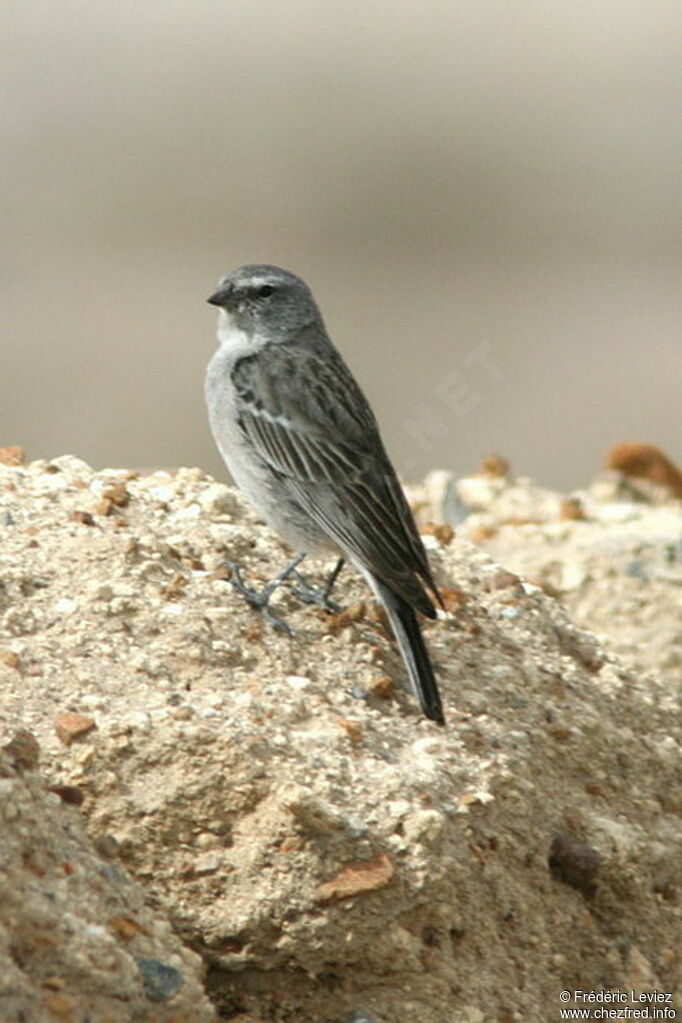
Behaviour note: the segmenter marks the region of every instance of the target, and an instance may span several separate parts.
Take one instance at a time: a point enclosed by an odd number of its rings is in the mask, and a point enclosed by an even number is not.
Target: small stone
[[[436,523],[429,521],[420,529],[423,534],[434,536],[441,546],[448,546],[454,538],[455,532],[452,526],[448,523]]]
[[[25,460],[25,451],[21,446],[11,445],[10,446],[0,447],[0,463],[11,466],[19,466],[23,464]]]
[[[658,448],[651,444],[635,443],[622,443],[616,445],[609,451],[606,462],[606,468],[620,472],[625,476],[648,480],[653,483],[666,488],[675,497],[682,497],[682,473],[672,461]]]
[[[570,740],[573,734],[571,728],[560,724],[556,724],[548,727],[548,733],[555,739],[562,742]]]
[[[459,798],[457,812],[465,813],[469,813],[469,807],[479,805],[485,805],[494,800],[494,796],[487,792],[483,791],[478,791],[464,794]]]
[[[102,498],[111,502],[111,504],[117,507],[126,507],[130,500],[131,495],[127,489],[125,482],[119,481],[105,488],[102,492]]]
[[[54,720],[55,731],[61,741],[66,745],[70,745],[76,740],[87,734],[95,728],[96,724],[93,718],[71,711],[67,711],[57,714]]]
[[[434,842],[442,833],[446,823],[443,814],[434,809],[426,809],[412,813],[406,817],[403,825],[405,837],[411,842],[420,842],[427,845]]]
[[[311,680],[307,677],[295,675],[288,675],[285,680],[290,687],[298,691],[308,689],[311,684]]]
[[[336,635],[343,630],[348,628],[353,624],[353,620],[347,609],[336,614],[332,614],[322,611],[320,615],[328,632],[332,635]]]
[[[61,1020],[70,1021],[75,1019],[74,1015],[77,1004],[74,998],[64,993],[54,993],[45,997],[44,1002],[45,1008],[54,1016]]]
[[[48,791],[58,795],[62,802],[68,805],[79,806],[83,804],[85,796],[82,790],[76,786],[68,785],[52,785],[48,787]]]
[[[374,678],[368,683],[367,688],[370,694],[381,699],[389,699],[392,695],[394,691],[395,685],[394,679],[387,675],[382,675]]]
[[[167,507],[173,500],[176,495],[175,487],[167,484],[164,484],[152,487],[147,492],[150,499],[157,503],[162,507]]]
[[[498,526],[488,525],[481,525],[471,529],[469,532],[469,538],[473,544],[485,543],[485,541],[493,539],[498,534],[499,530]]]
[[[293,785],[286,789],[282,796],[282,804],[303,830],[313,834],[330,834],[345,827],[346,821],[341,814],[309,789],[302,786]]]
[[[487,580],[489,589],[495,591],[506,589],[513,589],[519,591],[519,595],[524,595],[521,586],[521,581],[517,575],[506,570],[500,570],[496,572]]]
[[[57,976],[49,976],[42,982],[42,986],[51,990],[57,991],[62,990],[66,987],[66,981],[63,977]]]
[[[196,842],[197,847],[205,850],[214,848],[219,844],[219,840],[218,836],[211,832],[202,832],[197,835]]]
[[[91,474],[93,470],[85,461],[75,456],[67,454],[53,458],[45,466],[44,471],[48,473],[64,472],[77,477],[82,477]]]
[[[196,857],[194,864],[194,872],[196,876],[205,876],[217,872],[222,865],[223,861],[222,857],[219,852],[213,851],[208,851]]]
[[[161,593],[166,599],[171,600],[175,599],[181,596],[186,588],[188,580],[182,573],[176,573],[167,585],[162,588]]]
[[[337,722],[345,732],[353,745],[360,745],[363,740],[363,734],[360,725],[356,722],[349,719],[342,718]]]
[[[321,902],[336,901],[364,893],[378,890],[389,885],[395,873],[395,868],[387,854],[383,853],[371,860],[355,863],[341,870],[335,877],[319,886],[316,895],[316,900]]]
[[[203,511],[210,515],[231,515],[235,513],[237,509],[237,504],[234,493],[225,484],[213,483],[201,491],[199,498],[199,504]]]
[[[632,578],[645,582],[649,582],[649,576],[645,567],[639,559],[633,559],[626,564],[625,569],[626,574]]]
[[[40,746],[34,735],[26,729],[19,729],[12,738],[2,749],[11,757],[15,765],[27,770],[33,770],[38,766],[40,754]]]
[[[83,510],[76,510],[71,513],[71,519],[77,523],[88,526],[92,526],[96,525],[95,519],[89,511]]]
[[[18,669],[20,666],[20,657],[15,651],[9,650],[2,650],[0,653],[0,660],[6,665],[11,668]]]
[[[93,510],[95,515],[106,517],[110,515],[114,506],[113,502],[108,498],[102,496],[94,505]]]
[[[599,869],[601,859],[599,853],[585,842],[569,834],[556,835],[552,842],[549,858],[549,868],[554,878],[582,892],[585,896],[590,897],[596,893],[596,879]]]
[[[131,917],[119,915],[110,918],[108,922],[110,929],[121,938],[125,941],[129,941],[140,934],[150,935],[149,929]]]
[[[510,475],[510,463],[506,459],[499,455],[495,454],[490,454],[484,458],[481,468],[481,474],[495,478],[508,478]]]
[[[581,560],[567,560],[562,563],[558,580],[559,586],[559,592],[568,592],[580,589],[589,577],[587,566]]]
[[[364,602],[352,605],[335,614],[320,610],[320,615],[325,625],[327,631],[333,635],[337,635],[341,631],[348,628],[353,624],[365,618],[367,609]]]
[[[168,1000],[183,984],[182,974],[176,969],[155,959],[145,958],[135,958],[136,962],[142,978],[146,995],[152,1001],[158,1002]]]
[[[366,617],[367,609],[365,602],[358,602],[358,603],[350,605],[345,609],[345,613],[352,622],[357,622],[362,620]]]
[[[559,519],[569,521],[579,521],[587,519],[583,503],[579,497],[572,496],[562,498],[559,507]]]
[[[100,855],[106,859],[115,859],[119,857],[120,852],[119,843],[113,835],[109,834],[105,834],[96,837],[94,840],[95,847]]]
[[[579,629],[570,623],[556,627],[557,634],[562,651],[574,658],[592,672],[598,671],[605,663],[606,655],[596,636],[586,631]]]
[[[453,613],[461,609],[466,600],[464,593],[460,590],[449,586],[445,586],[440,589],[440,594],[446,611]]]
[[[177,720],[182,721],[190,720],[194,715],[194,711],[192,707],[186,706],[181,706],[172,712],[172,717]]]

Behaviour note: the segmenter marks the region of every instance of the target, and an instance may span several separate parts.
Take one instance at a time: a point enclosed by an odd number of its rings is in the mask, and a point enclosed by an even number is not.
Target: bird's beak
[[[206,300],[208,303],[219,307],[226,307],[229,303],[230,288],[220,288]]]

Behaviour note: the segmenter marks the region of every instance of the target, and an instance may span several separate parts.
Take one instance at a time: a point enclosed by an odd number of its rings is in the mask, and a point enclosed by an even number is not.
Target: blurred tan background
[[[215,311],[204,302],[218,276],[244,262],[274,261],[306,277],[320,302],[330,331],[374,404],[397,468],[410,478],[438,465],[466,474],[494,450],[543,483],[571,488],[596,473],[610,444],[619,440],[650,440],[680,459],[682,272],[682,9],[676,1],[430,2],[417,6],[390,1],[294,0],[279,4],[223,0],[116,0],[6,0],[0,7],[3,206],[0,444],[23,444],[34,458],[72,452],[96,465],[165,466],[194,463],[223,476],[206,424],[201,381],[214,344]]]

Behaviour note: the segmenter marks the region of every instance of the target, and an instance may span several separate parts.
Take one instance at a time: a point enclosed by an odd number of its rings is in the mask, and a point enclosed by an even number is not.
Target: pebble
[[[9,466],[19,466],[25,461],[25,451],[21,446],[11,445],[0,448],[0,463]]]
[[[71,711],[67,711],[57,714],[54,720],[54,725],[56,733],[60,740],[66,745],[70,745],[77,740],[96,728],[96,723],[93,718]]]
[[[370,860],[354,863],[344,868],[330,880],[318,886],[316,894],[316,901],[325,902],[334,902],[364,893],[375,891],[390,884],[395,872],[395,868],[391,860],[384,852]]]
[[[217,872],[223,864],[223,858],[220,853],[212,851],[208,851],[198,856],[197,856],[194,862],[194,871],[197,876],[205,876]]]
[[[40,755],[40,746],[34,735],[26,729],[21,729],[16,732],[8,743],[2,747],[5,752],[9,754],[15,764],[26,770],[33,770],[38,766]]]
[[[147,997],[154,1002],[164,1001],[173,996],[183,983],[183,976],[178,970],[155,959],[136,957],[136,962],[142,978]]]
[[[202,511],[210,515],[233,515],[237,509],[237,502],[233,491],[223,484],[219,483],[215,483],[201,489],[199,497],[199,505]]]
[[[405,818],[403,824],[405,837],[409,841],[421,842],[427,844],[433,843],[442,833],[446,823],[445,816],[435,809],[426,809],[409,815]]]
[[[550,871],[556,879],[580,891],[586,896],[591,897],[596,889],[595,881],[599,870],[601,857],[598,852],[585,842],[569,834],[562,834],[555,837],[552,842],[549,859]]]
[[[295,675],[290,675],[285,677],[285,680],[290,687],[296,690],[304,690],[310,687],[311,681],[308,677]]]

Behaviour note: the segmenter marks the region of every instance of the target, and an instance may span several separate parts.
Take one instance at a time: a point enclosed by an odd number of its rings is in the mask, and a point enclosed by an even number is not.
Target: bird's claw
[[[340,614],[343,609],[341,605],[331,600],[331,592],[344,564],[344,559],[340,558],[322,587],[314,587],[294,568],[290,574],[299,585],[292,587],[292,592],[304,603],[313,604],[333,614]]]
[[[326,584],[320,587],[312,586],[299,572],[294,572],[291,577],[296,581],[296,585],[291,587],[291,592],[303,603],[314,605],[333,614],[339,614],[343,610],[342,606],[330,599],[330,587]]]
[[[275,591],[295,570],[295,566],[289,566],[279,575],[260,590],[256,590],[244,583],[240,566],[234,562],[227,562],[226,564],[230,571],[230,582],[233,587],[246,601],[252,607],[260,611],[266,621],[275,629],[290,637],[295,634],[290,626],[269,607],[269,601]]]
[[[230,582],[234,589],[253,607],[259,610],[267,622],[275,629],[289,636],[293,636],[294,632],[287,623],[270,609],[269,602],[272,595],[286,580],[293,579],[298,584],[290,589],[303,602],[316,605],[333,614],[338,614],[344,609],[338,604],[330,599],[330,595],[335,582],[344,564],[344,559],[339,559],[335,567],[322,587],[312,587],[296,569],[304,555],[299,555],[276,577],[259,591],[245,584],[241,572],[241,567],[235,562],[226,562],[230,572]]]

